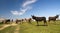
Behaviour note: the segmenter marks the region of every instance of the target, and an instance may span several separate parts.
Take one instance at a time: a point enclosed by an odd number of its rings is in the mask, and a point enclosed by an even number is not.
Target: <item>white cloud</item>
[[[10,12],[14,15],[21,15],[25,13],[26,11],[31,9],[31,7],[26,7],[28,8],[22,9],[19,11],[12,11]]]
[[[14,15],[18,15],[20,13],[17,11],[12,11],[10,12]]]
[[[23,7],[25,7],[31,4],[36,2],[38,0],[27,0],[27,1],[23,3]]]
[[[12,11],[10,12],[14,15],[22,15],[28,10],[32,9],[32,7],[28,6],[31,4],[36,2],[36,0],[25,0],[27,1],[23,3],[22,7],[23,8],[19,10],[21,11]]]
[[[22,10],[20,11],[12,11],[10,12],[14,15],[20,15],[24,14],[26,10]]]

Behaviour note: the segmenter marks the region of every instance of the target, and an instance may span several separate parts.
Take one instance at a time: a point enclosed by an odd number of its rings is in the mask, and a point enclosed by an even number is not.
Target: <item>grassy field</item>
[[[44,22],[39,22],[39,25],[41,26],[37,26],[36,23],[37,22],[32,22],[32,24],[25,22],[23,24],[19,24],[15,26],[11,26],[4,28],[6,29],[0,30],[0,33],[60,33],[60,21],[56,21],[56,22],[55,24],[52,20],[51,22],[46,24],[48,24],[48,26],[44,26],[43,23]]]

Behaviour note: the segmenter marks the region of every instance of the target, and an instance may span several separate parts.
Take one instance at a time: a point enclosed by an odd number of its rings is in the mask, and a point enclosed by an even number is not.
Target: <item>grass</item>
[[[0,21],[0,28],[4,26],[3,25]]]
[[[32,22],[32,24],[27,23],[21,24],[20,29],[20,33],[60,33],[60,21],[55,21],[58,23],[55,24],[52,20],[49,24],[48,22],[48,26],[43,26],[43,24],[42,26],[43,22],[39,22],[40,26],[36,26],[36,22]]]
[[[40,26],[38,26],[37,27],[36,22],[32,22],[32,24],[25,22],[22,24],[18,24],[19,28],[19,31],[17,32],[22,33],[60,33],[60,21],[56,21],[56,22],[55,24],[52,20],[50,23],[46,23],[49,25],[47,26],[43,26],[43,22],[39,22],[39,23]],[[14,26],[10,26],[2,30],[0,30],[0,33],[14,33],[17,26],[18,25]],[[1,23],[1,25],[2,25],[2,24]]]
[[[0,33],[14,33],[15,27],[16,26],[10,26],[2,30],[0,30]]]

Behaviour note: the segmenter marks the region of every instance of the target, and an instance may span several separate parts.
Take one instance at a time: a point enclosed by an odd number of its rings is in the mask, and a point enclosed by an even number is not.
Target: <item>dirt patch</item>
[[[11,26],[15,26],[19,24],[12,23]]]
[[[4,26],[0,28],[0,30],[2,30],[10,26],[16,26],[18,24],[13,23],[12,24],[8,24],[2,25]]]
[[[3,29],[10,26],[11,25],[4,25],[4,26],[0,28],[0,30],[4,30]]]

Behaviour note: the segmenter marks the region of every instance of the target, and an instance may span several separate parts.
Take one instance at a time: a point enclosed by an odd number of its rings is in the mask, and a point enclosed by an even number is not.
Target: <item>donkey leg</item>
[[[47,21],[50,22],[50,20]]]
[[[44,22],[44,25],[47,26],[47,22]]]
[[[17,20],[16,23],[18,23]]]
[[[31,24],[31,21],[28,22]]]
[[[47,21],[44,21],[44,25],[47,25]]]
[[[50,21],[52,20],[48,20],[49,25],[50,23]]]
[[[37,20],[37,27],[39,25]]]
[[[5,24],[7,24],[7,21],[5,21]]]

